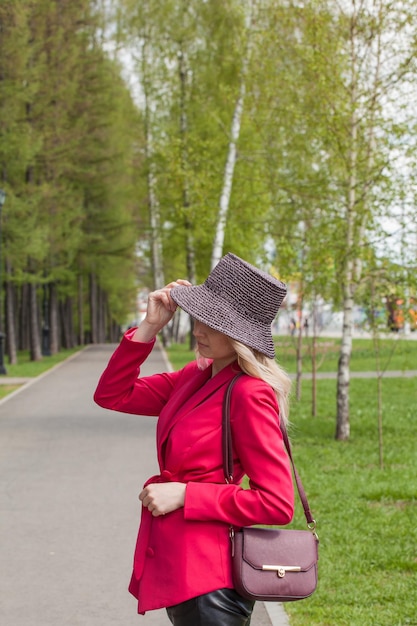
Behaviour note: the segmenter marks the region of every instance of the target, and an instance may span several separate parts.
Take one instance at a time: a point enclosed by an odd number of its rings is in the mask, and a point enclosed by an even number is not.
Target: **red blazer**
[[[138,378],[140,367],[153,348],[154,342],[143,344],[129,340],[134,330],[127,333],[111,358],[99,382],[94,398],[101,407],[128,413],[159,416],[157,427],[157,449],[160,473],[146,482],[177,481],[187,483],[184,507],[164,516],[154,517],[143,507],[134,560],[133,572],[129,590],[138,600],[138,612],[170,606],[207,592],[222,588],[233,588],[229,528],[257,524],[285,525],[292,520],[294,499],[291,470],[279,427],[279,411],[275,395],[270,386],[263,381],[249,376],[242,376],[234,386],[231,402],[231,420],[234,451],[234,484],[226,484],[223,477],[221,434],[222,422],[222,402],[227,385],[239,369],[236,363],[229,365],[211,379],[211,367],[201,372],[194,361],[179,371]],[[243,489],[239,484],[245,474],[249,477],[250,489]]]

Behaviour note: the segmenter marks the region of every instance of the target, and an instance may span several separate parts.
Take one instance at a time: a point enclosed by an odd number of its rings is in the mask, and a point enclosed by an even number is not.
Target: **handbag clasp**
[[[276,571],[278,577],[283,578],[285,577],[286,572],[297,572],[301,571],[301,567],[299,566],[293,566],[271,565],[262,565],[262,570],[267,571]]]

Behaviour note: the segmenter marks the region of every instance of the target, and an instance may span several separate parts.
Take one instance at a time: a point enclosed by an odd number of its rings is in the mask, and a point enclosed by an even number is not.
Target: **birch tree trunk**
[[[142,47],[141,61],[144,105],[145,143],[145,151],[147,166],[148,203],[151,245],[151,258],[152,264],[154,289],[161,289],[165,284],[165,279],[163,267],[163,250],[161,236],[161,226],[159,202],[156,193],[157,178],[155,172],[155,166],[153,158],[154,149],[153,146],[152,113],[150,103],[149,87],[150,83],[148,76],[148,43],[146,35]],[[163,345],[167,346],[169,342],[169,336],[167,327],[164,327],[160,333]]]
[[[184,222],[186,237],[186,261],[188,280],[194,285],[196,281],[195,256],[195,247],[192,221],[190,217],[190,206],[188,176],[187,136],[188,132],[187,107],[187,65],[184,52],[181,49],[178,54],[179,66],[180,92],[180,134],[181,156],[182,192],[182,201],[184,212]]]
[[[356,193],[357,179],[356,175],[357,161],[357,142],[358,122],[355,111],[356,101],[356,88],[355,59],[352,64],[353,68],[351,100],[352,110],[350,130],[349,176],[348,181],[348,200],[345,214],[346,222],[345,260],[342,278],[343,300],[343,321],[341,345],[338,364],[337,381],[337,405],[336,440],[348,440],[350,435],[349,408],[350,362],[352,347],[353,319],[353,307],[354,303],[353,292],[353,266],[354,234],[356,215]]]
[[[158,200],[156,194],[156,181],[155,168],[153,160],[153,137],[151,119],[151,114],[149,100],[149,86],[147,66],[148,66],[147,53],[147,41],[145,37],[142,49],[142,55],[141,59],[142,67],[144,105],[145,141],[145,151],[147,166],[147,179],[148,201],[151,247],[151,259],[153,274],[153,281],[154,289],[159,289],[163,287],[165,283],[163,268],[163,257],[161,237],[160,213]],[[168,345],[168,336],[166,326],[161,331],[162,342],[164,346]]]
[[[368,92],[369,104],[366,114],[367,122],[366,150],[364,164],[365,168],[362,174],[362,183],[359,182],[358,129],[362,122],[358,109],[360,100],[358,66],[361,62],[357,55],[355,38],[357,25],[355,13],[353,13],[350,34],[351,78],[350,103],[351,108],[350,133],[350,147],[348,157],[349,168],[348,185],[348,198],[346,216],[346,256],[342,278],[343,288],[343,322],[341,348],[339,356],[337,380],[337,403],[336,440],[349,440],[350,432],[349,401],[350,367],[354,321],[353,314],[355,288],[362,277],[362,258],[360,252],[365,240],[366,228],[370,211],[367,206],[369,194],[374,176],[374,167],[376,110],[380,88],[381,62],[381,32],[377,29],[374,36],[374,72]],[[361,213],[357,208],[361,201],[363,206]],[[357,188],[360,187],[360,201]]]
[[[253,14],[254,6],[257,0],[251,0],[248,13],[247,22],[247,43],[242,65],[239,93],[235,106],[231,127],[227,158],[223,178],[223,185],[220,197],[216,228],[213,244],[211,260],[211,270],[215,267],[223,255],[223,250],[227,220],[237,155],[237,142],[239,138],[246,91],[246,82],[251,53],[252,42]]]
[[[142,49],[141,61],[142,67],[144,107],[145,139],[145,150],[147,165],[148,203],[150,227],[151,245],[151,257],[153,270],[154,288],[159,289],[163,287],[165,283],[163,268],[163,260],[161,236],[160,213],[158,200],[156,194],[156,181],[155,168],[153,160],[153,138],[149,92],[147,39],[145,37]]]
[[[184,51],[180,50],[178,54],[178,64],[180,84],[180,131],[182,190],[182,195],[184,215],[184,224],[186,240],[186,256],[187,278],[194,285],[197,281],[196,276],[194,230],[192,221],[190,215],[190,200],[189,195],[188,172],[187,137],[188,131],[187,108],[187,65]],[[195,345],[195,338],[192,332],[193,324],[191,317],[189,317],[190,329],[190,350],[194,349]]]

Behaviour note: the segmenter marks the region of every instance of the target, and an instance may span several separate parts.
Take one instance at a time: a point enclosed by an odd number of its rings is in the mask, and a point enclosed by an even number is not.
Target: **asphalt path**
[[[144,617],[136,615],[136,601],[127,591],[140,512],[138,494],[147,477],[157,472],[155,446],[155,418],[125,415],[101,409],[93,403],[92,396],[99,377],[115,346],[96,345],[88,347],[48,372],[26,384],[0,402],[0,624],[9,626],[169,626],[165,610],[148,612]],[[252,626],[284,626],[289,623],[281,605],[257,603]],[[156,348],[145,364],[144,373],[150,374],[167,367],[163,352]]]

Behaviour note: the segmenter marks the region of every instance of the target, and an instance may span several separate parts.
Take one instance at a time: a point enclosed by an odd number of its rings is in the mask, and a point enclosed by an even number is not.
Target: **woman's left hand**
[[[144,507],[148,509],[155,517],[174,511],[184,506],[186,484],[178,482],[169,482],[165,483],[151,483],[146,486],[139,495],[139,499]]]

